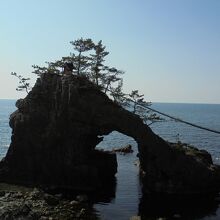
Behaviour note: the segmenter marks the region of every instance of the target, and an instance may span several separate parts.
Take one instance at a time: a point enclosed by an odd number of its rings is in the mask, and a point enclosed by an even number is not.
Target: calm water
[[[6,153],[10,143],[11,137],[11,130],[9,126],[9,117],[12,112],[16,110],[15,104],[15,100],[0,100],[0,159],[5,156]]]
[[[173,219],[189,219],[212,220],[220,219],[220,198],[206,198],[197,200],[186,198],[151,198],[142,196],[138,175],[138,169],[136,165],[137,158],[136,156],[137,152],[136,143],[133,138],[114,132],[104,138],[104,141],[97,146],[99,148],[110,149],[130,144],[134,147],[134,154],[125,155],[117,154],[118,164],[117,182],[115,192],[115,196],[109,200],[104,200],[95,204],[94,207],[100,219],[112,220],[113,219],[123,220],[135,215],[141,215],[143,219],[151,220],[160,218]],[[171,141],[180,141],[189,143],[206,150],[210,152],[215,162],[220,164],[220,135],[212,133],[188,126],[174,121],[168,120],[169,121],[153,124],[151,127],[153,131],[161,136],[165,139]],[[220,105],[194,104],[180,104],[156,103],[151,106],[158,110],[199,125],[220,131]],[[14,100],[0,100],[0,157],[2,158],[7,151],[10,141],[11,130],[8,125],[9,114],[15,110]]]

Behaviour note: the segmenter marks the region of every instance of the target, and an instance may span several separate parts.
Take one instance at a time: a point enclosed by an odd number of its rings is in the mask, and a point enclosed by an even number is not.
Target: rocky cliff
[[[117,170],[116,154],[94,150],[97,145],[102,140],[101,136],[106,135],[115,130],[132,137],[136,140],[138,146],[144,192],[151,193],[206,193],[219,191],[220,185],[220,167],[213,164],[210,156],[207,152],[185,147],[171,145],[153,133],[149,127],[142,123],[139,117],[117,105],[85,78],[72,75],[61,76],[45,72],[37,81],[34,87],[25,99],[18,100],[16,104],[18,110],[13,113],[10,118],[10,125],[12,129],[12,141],[6,156],[0,165],[0,180],[15,183],[41,185],[52,185],[60,187],[84,190],[93,190],[102,187],[112,181]]]

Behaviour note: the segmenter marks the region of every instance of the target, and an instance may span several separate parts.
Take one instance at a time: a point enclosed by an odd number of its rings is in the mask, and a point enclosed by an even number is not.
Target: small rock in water
[[[125,146],[124,147],[118,148],[112,150],[113,152],[128,153],[133,153],[133,150],[131,145],[129,144]]]

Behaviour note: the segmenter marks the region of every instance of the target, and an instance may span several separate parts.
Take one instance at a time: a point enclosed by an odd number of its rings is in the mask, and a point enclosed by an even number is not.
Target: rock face
[[[12,129],[12,142],[5,158],[0,165],[0,180],[9,182],[29,184],[55,185],[60,187],[87,190],[93,190],[103,186],[113,179],[117,169],[117,163],[115,154],[95,150],[96,145],[102,140],[101,136],[106,135],[115,130],[132,137],[137,141],[138,146],[144,192],[151,193],[191,193],[206,193],[219,191],[220,185],[220,167],[212,164],[209,153],[195,149],[178,148],[169,144],[153,133],[149,127],[142,123],[139,117],[117,105],[85,78],[72,75],[61,76],[45,73],[37,81],[34,87],[26,98],[17,102],[18,110],[11,115],[10,122]]]

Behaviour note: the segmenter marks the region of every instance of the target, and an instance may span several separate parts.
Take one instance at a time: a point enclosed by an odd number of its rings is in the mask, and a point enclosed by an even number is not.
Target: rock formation
[[[113,148],[112,152],[117,152],[125,154],[129,153],[133,153],[133,150],[131,145],[129,143],[128,145],[121,147],[117,148]]]
[[[116,157],[114,153],[102,152],[95,150],[96,145],[102,140],[102,135],[106,135],[115,130],[134,138],[138,145],[144,193],[169,193],[176,194],[207,193],[220,191],[220,167],[213,164],[210,155],[206,152],[195,149],[173,146],[154,134],[150,128],[144,124],[139,117],[121,107],[112,101],[84,77],[71,75],[61,76],[45,72],[37,81],[32,90],[25,99],[18,100],[16,105],[18,109],[11,115],[10,122],[12,129],[12,141],[6,156],[0,165],[0,180],[8,182],[39,185],[52,185],[60,187],[84,190],[93,190],[103,186],[113,180],[117,169]]]

